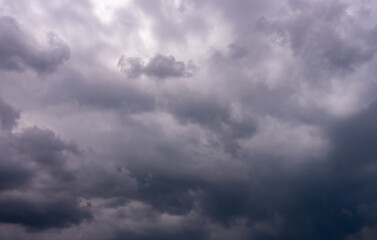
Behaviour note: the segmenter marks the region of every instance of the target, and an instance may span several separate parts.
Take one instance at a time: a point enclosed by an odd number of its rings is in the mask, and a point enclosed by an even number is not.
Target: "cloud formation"
[[[47,34],[48,48],[40,48],[33,38],[33,37],[25,33],[14,18],[9,16],[4,16],[0,18],[0,68],[11,71],[21,71],[27,68],[30,68],[41,74],[51,73],[64,61],[68,60],[70,56],[70,52],[69,48],[65,43],[61,41],[57,35],[51,32]]]
[[[122,72],[126,73],[130,78],[134,78],[138,77],[143,74],[149,77],[153,77],[159,79],[169,78],[176,77],[190,77],[193,75],[193,71],[196,70],[196,66],[192,62],[186,63],[180,61],[176,61],[173,56],[166,56],[158,54],[152,57],[145,65],[141,59],[132,57],[128,58],[124,55],[120,58],[118,62],[118,66]]]
[[[0,126],[2,130],[10,130],[14,128],[17,124],[17,121],[20,117],[20,113],[12,106],[0,98]]]
[[[1,136],[1,142],[0,147],[2,154],[0,157],[1,161],[0,170],[1,174],[0,197],[0,211],[1,213],[0,222],[18,224],[34,229],[61,228],[70,226],[72,224],[80,224],[84,219],[91,219],[91,213],[85,208],[79,206],[78,198],[74,194],[75,190],[72,187],[75,181],[75,173],[67,167],[66,163],[69,153],[74,154],[78,154],[77,146],[65,143],[57,137],[49,130],[45,130],[35,127],[25,129],[19,133],[7,133]]]
[[[303,239],[368,240],[377,236],[376,160],[377,156],[376,41],[377,5],[371,1],[330,0],[204,1],[191,0],[171,1],[107,1],[85,0],[74,4],[70,1],[50,1],[0,0],[0,187],[0,239],[19,240],[82,239],[101,240],[138,239],[193,239],[214,240],[237,239],[288,240]]]

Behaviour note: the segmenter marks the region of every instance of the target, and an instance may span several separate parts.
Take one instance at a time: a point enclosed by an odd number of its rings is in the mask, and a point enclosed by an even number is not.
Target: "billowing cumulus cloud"
[[[122,72],[126,73],[130,78],[138,77],[143,74],[150,77],[154,77],[160,79],[175,77],[191,77],[196,67],[192,62],[186,63],[180,61],[176,61],[173,56],[166,56],[158,54],[153,57],[145,64],[141,59],[133,57],[128,58],[124,55],[120,58],[118,62],[118,66]]]
[[[32,127],[23,130],[19,133],[8,133],[2,136],[0,147],[2,153],[0,169],[1,175],[0,199],[1,213],[0,222],[7,223],[17,224],[34,229],[59,228],[66,227],[72,224],[78,224],[85,219],[90,219],[91,215],[88,209],[79,206],[79,200],[74,194],[73,186],[76,178],[74,172],[65,165],[69,154],[78,154],[77,146],[71,144],[67,144],[55,136],[55,134],[49,130],[43,130],[36,127]]]
[[[82,239],[101,240],[192,239],[215,240],[235,239],[290,240],[301,239],[369,240],[377,237],[377,161],[377,118],[376,79],[377,4],[372,1],[331,0],[203,1],[191,0],[169,1],[74,1],[50,1],[0,0],[0,156],[0,239],[19,240]]]

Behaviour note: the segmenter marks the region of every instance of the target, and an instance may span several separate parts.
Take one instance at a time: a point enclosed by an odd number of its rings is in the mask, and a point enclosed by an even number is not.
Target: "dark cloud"
[[[77,6],[73,1],[3,1],[1,12],[11,17],[0,17],[0,90],[5,100],[0,99],[0,239],[94,239],[204,239],[215,240],[236,239],[288,240],[302,239],[367,240],[375,238],[377,225],[376,157],[377,153],[377,113],[375,76],[376,24],[377,5],[369,0],[362,3],[343,0],[317,1],[288,0],[246,1],[128,1],[124,4],[117,1],[83,1]],[[47,28],[59,33],[69,46],[52,33],[47,34],[47,47],[38,43]],[[113,66],[121,51],[127,53]]]
[[[144,63],[140,58],[130,57],[128,58],[124,56],[126,55],[122,55],[118,62],[117,66],[119,67],[121,71],[127,74],[129,78],[134,78],[138,77],[144,73],[144,67],[145,69]]]
[[[194,67],[191,62],[186,65],[185,63],[180,61],[176,61],[174,57],[172,56],[166,56],[158,54],[157,55],[150,59],[150,61],[146,64],[145,69],[145,74],[148,76],[153,76],[158,78],[177,77],[192,77],[192,73],[188,72]]]
[[[68,227],[73,224],[80,224],[85,219],[89,219],[91,216],[87,209],[78,207],[78,202],[71,199],[66,200],[62,199],[42,201],[40,202],[35,202],[28,200],[8,198],[10,199],[0,199],[0,209],[1,214],[0,221],[4,223],[21,224],[24,226],[34,229],[41,230],[49,228],[61,228]]]
[[[251,223],[273,218],[277,212],[283,220],[279,227],[281,232],[278,236],[265,239],[322,239],[326,238],[341,239],[360,230],[365,226],[376,226],[376,220],[374,216],[376,201],[376,196],[373,186],[376,180],[375,173],[375,161],[376,154],[374,150],[375,128],[373,123],[376,111],[376,104],[372,104],[369,109],[347,119],[336,123],[330,132],[334,148],[325,161],[305,163],[298,168],[293,170],[284,169],[284,166],[275,161],[265,162],[256,162],[255,170],[253,179],[263,181],[263,187],[250,181],[247,185],[230,183],[232,187],[221,186],[218,190],[215,186],[205,192],[205,196],[210,199],[203,201],[203,208],[215,221],[226,220],[225,224],[229,224],[236,217],[244,217]],[[269,168],[268,172],[260,168]]]
[[[108,206],[115,207],[119,205],[122,206],[128,203],[130,199],[136,198],[138,187],[136,180],[129,176],[129,172],[116,166],[112,166],[105,168],[98,162],[91,162],[89,166],[81,170],[78,176],[78,182],[80,182],[79,186],[77,186],[81,196],[86,198],[99,197],[111,200]]]
[[[2,130],[11,130],[17,125],[17,121],[20,117],[20,112],[18,111],[12,106],[0,98],[0,125]]]
[[[181,229],[173,231],[150,230],[140,234],[136,234],[131,232],[127,233],[127,232],[118,233],[116,237],[112,240],[128,239],[133,240],[166,240],[180,239],[184,240],[195,239],[202,240],[200,239],[205,239],[205,234],[202,230],[188,227],[187,229]]]
[[[167,111],[173,114],[181,124],[197,124],[205,129],[209,130],[218,136],[217,140],[223,145],[226,151],[236,156],[239,147],[237,140],[251,137],[256,130],[256,125],[252,118],[238,119],[232,116],[232,109],[231,104],[222,101],[214,96],[204,96],[200,93],[190,92],[185,92],[178,95],[171,95],[166,103],[167,107]]]
[[[153,57],[145,64],[141,59],[132,57],[128,58],[123,55],[118,62],[118,66],[122,72],[127,73],[128,77],[133,78],[141,76],[143,74],[149,77],[152,77],[160,79],[178,77],[185,77],[185,78],[193,76],[194,71],[198,68],[191,62],[185,63],[181,61],[176,61],[173,56],[166,56],[158,54]]]
[[[59,65],[70,58],[70,49],[55,33],[47,33],[48,48],[42,48],[38,46],[33,37],[24,32],[15,19],[11,17],[0,17],[0,68],[11,71],[21,71],[26,68],[30,68],[41,74],[51,73],[56,70]]]
[[[77,147],[72,144],[68,144],[59,139],[51,130],[43,130],[35,127],[25,129],[19,133],[8,133],[0,136],[1,143],[0,148],[2,153],[0,157],[1,162],[0,167],[1,176],[0,193],[0,211],[1,213],[0,222],[6,223],[19,224],[33,229],[62,228],[81,223],[83,220],[92,218],[89,209],[80,207],[78,199],[75,195],[74,190],[70,188],[75,181],[74,173],[67,167],[66,162],[70,154],[78,154]],[[12,194],[13,191],[19,192],[16,195]]]
[[[373,147],[375,137],[376,137],[374,124],[371,123],[375,117],[376,107],[373,103],[369,109],[340,122],[337,122],[330,132],[333,146],[333,150],[326,162],[322,162],[315,164],[310,164],[305,172],[311,173],[309,174],[300,176],[294,184],[297,187],[291,195],[293,201],[291,206],[294,210],[290,209],[288,214],[293,221],[291,229],[300,228],[301,232],[297,233],[297,236],[305,237],[311,235],[310,239],[325,238],[342,239],[349,234],[359,231],[364,226],[376,226],[376,218],[368,213],[374,212],[374,207],[376,203],[376,196],[372,186],[376,180],[375,175],[375,158],[376,154]]]
[[[247,159],[253,162],[253,167],[247,180],[237,181],[219,181],[212,183],[201,180],[194,181],[189,176],[185,181],[181,178],[166,178],[166,174],[149,168],[152,175],[140,175],[140,193],[139,198],[149,203],[159,211],[178,214],[187,213],[197,208],[201,216],[221,225],[225,228],[230,229],[237,227],[243,218],[246,225],[251,229],[256,225],[265,225],[264,229],[251,230],[244,237],[264,239],[321,239],[329,237],[333,239],[341,239],[368,226],[375,226],[376,222],[374,215],[376,203],[376,198],[373,185],[376,180],[375,175],[374,127],[376,108],[374,103],[369,109],[347,119],[335,122],[330,127],[329,132],[333,147],[331,152],[326,159],[304,162],[296,166],[287,166],[282,160],[265,156],[254,156],[255,160]]]
[[[26,186],[32,178],[34,174],[31,170],[26,167],[22,166],[20,166],[16,163],[11,162],[7,162],[8,159],[4,158],[0,158],[2,161],[0,165],[0,181],[1,179],[0,187],[0,191]],[[4,154],[5,153],[6,153],[5,149],[2,148]]]
[[[201,181],[197,180],[183,179],[178,179],[170,178],[166,176],[147,176],[143,178],[138,177],[139,187],[138,191],[139,193],[138,198],[152,205],[156,210],[173,214],[178,214],[180,215],[189,213],[194,207],[195,195],[192,194],[192,192],[199,187]]]
[[[58,82],[54,85],[51,93],[46,95],[45,98],[46,103],[50,102],[67,104],[67,103],[96,109],[104,111],[120,111],[124,113],[135,113],[151,111],[155,109],[156,101],[155,97],[152,93],[148,92],[136,85],[132,85],[132,83],[125,82],[116,75],[107,75],[100,73],[97,75],[88,77],[78,72],[74,72],[69,74],[68,73],[64,81]]]
[[[357,233],[355,234],[353,234],[347,237],[346,240],[372,240],[376,238],[376,229],[374,228],[369,227],[365,227]]]

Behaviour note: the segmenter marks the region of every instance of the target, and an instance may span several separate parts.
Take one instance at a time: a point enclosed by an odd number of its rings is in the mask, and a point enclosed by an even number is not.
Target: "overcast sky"
[[[93,0],[0,0],[0,239],[9,240],[255,240],[377,240],[377,16],[377,1],[371,0]]]

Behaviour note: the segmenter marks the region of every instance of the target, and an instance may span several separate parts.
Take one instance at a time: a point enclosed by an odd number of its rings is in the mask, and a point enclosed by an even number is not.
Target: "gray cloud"
[[[70,74],[63,81],[55,84],[51,92],[52,94],[46,96],[46,101],[51,101],[75,104],[77,103],[81,106],[88,107],[105,111],[110,110],[122,111],[124,113],[134,113],[150,111],[154,110],[156,104],[156,100],[154,95],[145,91],[138,86],[120,80],[118,75],[107,75],[99,73],[101,75],[93,76],[89,82],[80,72],[74,72]]]
[[[168,98],[166,103],[167,111],[174,115],[181,124],[196,124],[204,128],[204,129],[212,131],[218,137],[217,141],[219,141],[226,151],[236,156],[237,152],[240,147],[236,140],[246,138],[250,138],[255,132],[257,127],[252,118],[236,119],[232,116],[232,109],[229,103],[225,103],[213,96],[202,96],[201,94],[192,92],[186,92],[178,95],[173,95]]]
[[[34,229],[59,228],[69,227],[72,224],[77,224],[82,223],[83,219],[87,219],[91,216],[88,211],[77,207],[78,203],[70,199],[68,201],[64,200],[48,200],[44,202],[34,202],[26,200],[8,198],[0,200],[1,215],[0,222],[20,224]]]
[[[5,223],[19,224],[28,228],[41,230],[51,228],[61,228],[68,227],[73,224],[79,224],[84,220],[92,217],[89,209],[80,207],[77,199],[71,186],[75,181],[75,174],[67,167],[66,162],[70,154],[78,154],[77,149],[75,145],[67,144],[55,136],[53,132],[34,127],[25,129],[19,133],[7,133],[0,136],[1,143],[0,148],[2,154],[0,157],[1,162],[0,167],[1,176],[0,193],[0,211],[1,213],[0,222]],[[19,192],[19,194],[14,194],[14,192]]]
[[[48,48],[40,48],[33,38],[24,32],[14,18],[10,17],[0,17],[0,68],[12,71],[21,71],[26,68],[30,68],[41,74],[51,73],[56,70],[59,65],[70,58],[70,49],[55,33],[48,33],[47,37],[48,43]]]
[[[271,31],[279,37],[282,44],[289,44],[293,54],[302,60],[302,69],[313,82],[326,81],[330,78],[337,75],[348,74],[372,59],[376,51],[375,42],[370,37],[374,30],[361,27],[358,22],[353,21],[353,18],[347,12],[347,4],[342,1],[319,2],[289,1],[290,6],[294,13],[286,20],[269,21],[264,17],[260,18],[262,24],[261,31]]]
[[[149,77],[154,77],[160,79],[176,77],[192,77],[193,73],[197,67],[190,62],[186,63],[180,61],[176,61],[173,56],[166,56],[158,54],[152,57],[145,65],[142,60],[138,58],[128,58],[123,55],[118,62],[118,66],[122,72],[127,73],[128,77],[133,78],[141,76],[143,74]]]
[[[345,0],[317,1],[286,0],[248,1],[131,1],[126,3],[85,1],[79,3],[50,1],[1,0],[3,16],[0,22],[0,125],[0,239],[88,239],[209,239],[260,239],[264,240],[327,239],[366,240],[375,238],[377,225],[376,156],[377,121],[375,53],[377,5],[369,0],[362,3]],[[47,29],[55,30],[70,46],[53,34],[48,34],[46,47],[39,45],[40,38]],[[129,53],[119,59],[119,52]],[[146,59],[131,56],[152,56]],[[176,78],[181,81],[164,81]]]
[[[118,233],[114,240],[118,240],[126,238],[134,240],[145,240],[143,239],[160,240],[164,239],[168,240],[179,239],[185,240],[194,239],[205,239],[205,235],[203,231],[193,228],[190,229],[189,227],[186,229],[181,229],[177,231],[171,232],[167,232],[155,230],[151,230],[147,232],[140,234],[135,234],[131,232],[124,232]]]
[[[20,113],[12,106],[0,98],[0,125],[3,130],[10,130],[14,128],[17,124],[17,121],[20,117]]]

